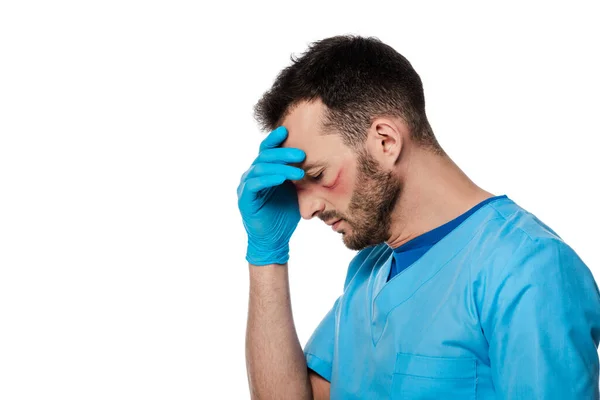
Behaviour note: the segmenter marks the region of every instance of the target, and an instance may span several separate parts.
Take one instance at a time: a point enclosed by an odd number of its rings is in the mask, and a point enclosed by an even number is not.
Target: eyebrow
[[[304,162],[300,164],[299,168],[300,168],[306,171],[319,168],[322,167],[326,167],[327,163],[323,161],[314,161],[312,162]]]

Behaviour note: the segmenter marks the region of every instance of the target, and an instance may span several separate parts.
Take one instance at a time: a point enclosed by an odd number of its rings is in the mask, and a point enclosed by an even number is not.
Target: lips
[[[338,222],[342,220],[340,219],[336,220],[334,220],[334,221],[330,223],[326,223],[327,225],[332,226]]]
[[[337,229],[342,222],[341,218],[340,220],[339,220],[332,225],[332,229],[335,231],[337,231]]]

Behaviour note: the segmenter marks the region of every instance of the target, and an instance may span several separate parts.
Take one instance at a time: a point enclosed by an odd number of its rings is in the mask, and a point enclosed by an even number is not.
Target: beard
[[[358,163],[356,185],[345,216],[341,217],[351,228],[348,232],[344,229],[340,230],[343,235],[343,241],[347,248],[354,250],[361,250],[367,247],[385,242],[390,238],[391,215],[396,205],[402,190],[402,184],[392,173],[381,170],[376,160],[363,149],[359,149],[357,159]]]

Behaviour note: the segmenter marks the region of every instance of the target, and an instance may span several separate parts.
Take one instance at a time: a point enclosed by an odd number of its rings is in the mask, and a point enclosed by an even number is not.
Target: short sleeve
[[[305,347],[304,352],[306,358],[307,366],[325,379],[330,382],[331,380],[334,350],[335,328],[335,316],[340,298],[338,298],[333,306],[320,323],[310,338]]]
[[[600,294],[596,283],[589,269],[571,248],[560,240],[527,238],[514,253],[511,262],[492,278],[484,296],[481,312],[482,327],[489,344],[489,356],[494,385],[499,398],[522,399],[598,399],[599,362],[597,349],[600,338]]]

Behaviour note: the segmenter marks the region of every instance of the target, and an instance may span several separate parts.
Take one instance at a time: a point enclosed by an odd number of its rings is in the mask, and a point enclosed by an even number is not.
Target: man
[[[273,131],[261,144],[258,157],[244,175],[238,188],[239,207],[248,237],[247,258],[250,274],[250,295],[246,351],[250,387],[253,399],[598,399],[598,345],[600,337],[600,295],[592,274],[575,252],[551,229],[506,196],[489,193],[470,180],[440,147],[427,120],[421,79],[404,57],[377,39],[338,35],[312,44],[303,55],[282,71],[254,109],[263,128]],[[341,234],[346,247],[359,251],[349,265],[343,292],[302,351],[293,325],[287,274],[289,240],[300,219],[318,217]]]

